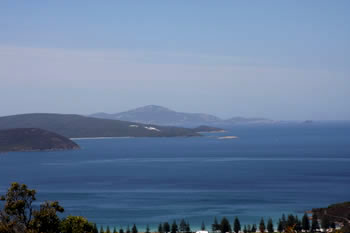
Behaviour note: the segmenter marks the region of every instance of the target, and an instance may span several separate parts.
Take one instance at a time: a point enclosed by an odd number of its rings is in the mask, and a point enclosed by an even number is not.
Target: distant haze
[[[268,118],[278,120],[350,120],[350,26],[350,2],[346,0],[332,1],[255,1],[251,2],[241,1],[123,1],[73,1],[46,2],[40,1],[5,1],[0,2],[0,116],[22,113],[41,112],[89,114],[97,112],[117,113],[149,104],[161,105],[180,112],[195,112],[212,114],[222,118],[228,118],[236,116]]]

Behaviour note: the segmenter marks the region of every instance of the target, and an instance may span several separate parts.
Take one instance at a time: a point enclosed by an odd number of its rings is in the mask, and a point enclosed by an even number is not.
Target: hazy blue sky
[[[320,119],[325,120],[350,119],[350,1],[309,0],[287,1],[215,1],[211,0],[107,1],[5,1],[0,1],[0,115],[34,112],[49,112],[70,113],[117,112],[149,104],[158,104],[180,111],[212,113],[224,118],[234,116],[261,117],[284,120]]]

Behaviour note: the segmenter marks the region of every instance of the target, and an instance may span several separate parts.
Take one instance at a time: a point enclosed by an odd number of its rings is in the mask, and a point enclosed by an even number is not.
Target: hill
[[[220,128],[214,127],[203,125],[200,126],[193,129],[194,131],[199,133],[203,132],[201,133],[208,132],[206,133],[215,132],[222,132],[226,131]]]
[[[228,119],[224,120],[212,115],[200,113],[191,113],[177,112],[161,106],[153,105],[146,106],[134,109],[124,112],[111,114],[105,113],[96,113],[89,116],[104,119],[114,119],[137,122],[140,123],[162,125],[182,126],[189,127],[197,127],[203,125],[220,126],[224,127],[227,126],[231,126],[237,124],[260,124],[273,123],[274,121],[268,119],[262,118],[253,118],[235,117]]]
[[[45,130],[34,128],[18,128],[16,129],[0,130],[0,152],[21,151],[26,151],[49,150],[60,150],[75,149],[79,149],[78,145],[69,139],[60,135]]]
[[[221,120],[217,117],[212,115],[207,114],[195,113],[187,113],[177,112],[164,107],[153,105],[150,105],[138,108],[124,112],[112,114],[104,113],[98,113],[90,115],[93,117],[108,119],[113,119],[129,121],[148,124],[166,125],[179,126],[196,126],[204,124],[211,124]]]
[[[191,129],[175,127],[166,127],[115,120],[101,119],[76,115],[62,114],[34,113],[32,114],[26,114],[0,117],[0,129],[17,128],[39,128],[53,132],[71,138],[94,137],[164,137],[187,136],[201,136]]]
[[[330,220],[350,224],[350,202],[346,202],[342,203],[339,203],[331,205],[326,208],[318,208],[312,209],[312,212],[316,214],[319,219],[321,219],[324,217],[322,216],[327,216]]]

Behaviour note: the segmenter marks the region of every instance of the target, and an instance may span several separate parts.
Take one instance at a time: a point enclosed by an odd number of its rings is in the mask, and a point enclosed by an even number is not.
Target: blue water
[[[65,214],[81,215],[86,217],[100,225],[123,226],[135,223],[141,228],[148,224],[155,228],[159,222],[176,220],[184,218],[190,221],[192,227],[199,226],[203,220],[208,227],[213,221],[214,216],[226,216],[232,219],[238,215],[242,223],[258,223],[261,217],[272,217],[276,220],[283,213],[299,214],[314,207],[323,207],[335,202],[350,201],[350,124],[307,124],[300,125],[245,127],[236,127],[223,134],[208,134],[204,137],[192,138],[127,138],[96,140],[76,140],[83,149],[76,151],[12,153],[0,154],[0,192],[5,192],[11,182],[16,181],[26,183],[31,188],[37,189],[39,201],[46,200],[58,200],[65,208]],[[216,139],[218,135],[237,135],[240,139],[224,140]]]

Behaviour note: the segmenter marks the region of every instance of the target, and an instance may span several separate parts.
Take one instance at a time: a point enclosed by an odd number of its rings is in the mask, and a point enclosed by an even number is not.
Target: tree
[[[138,233],[138,230],[135,224],[133,224],[132,231],[132,233]]]
[[[12,183],[5,196],[0,196],[0,200],[5,202],[2,215],[2,224],[12,226],[14,230],[20,231],[24,232],[26,228],[28,228],[29,224],[32,219],[33,209],[32,204],[36,199],[35,195],[37,191],[26,188],[28,187],[24,184],[20,184],[16,182]]]
[[[256,232],[257,231],[257,227],[256,224],[253,224],[252,228],[251,229],[252,232]]]
[[[286,225],[288,227],[293,227],[295,224],[295,217],[291,214],[289,215],[288,216],[288,217]]]
[[[163,227],[161,223],[160,223],[158,227],[158,231],[159,233],[163,233]]]
[[[144,233],[150,233],[150,229],[148,224],[146,227],[146,232]]]
[[[220,230],[220,226],[218,222],[216,216],[214,219],[214,223],[212,225],[212,230],[213,232],[218,231]]]
[[[39,210],[34,210],[33,213],[33,218],[30,224],[29,228],[38,232],[55,233],[61,232],[60,231],[60,227],[61,221],[59,217],[57,216],[57,212],[61,213],[65,210],[61,207],[57,201],[54,202],[46,202],[42,204],[41,205]]]
[[[222,221],[221,219],[220,229],[221,233],[231,232],[231,226],[229,222],[226,217],[223,217]]]
[[[185,232],[187,233],[191,233],[191,230],[189,222],[186,223]]]
[[[319,229],[318,219],[316,214],[314,212],[312,216],[311,231],[314,232],[318,229]]]
[[[171,227],[171,233],[177,233],[178,231],[178,227],[176,221],[174,220]]]
[[[129,225],[127,225],[126,233],[131,233]]]
[[[278,224],[277,231],[281,233],[284,229],[283,226],[282,221],[283,220],[279,219]]]
[[[106,231],[106,233],[111,233],[109,226],[107,226]]]
[[[303,215],[302,222],[302,230],[307,231],[311,230],[310,229],[310,224],[309,219],[307,214],[306,213]]]
[[[241,225],[239,220],[238,217],[235,217],[234,222],[234,232],[237,233],[241,230]]]
[[[247,232],[250,232],[248,233],[252,232],[251,225],[249,223],[247,227]]]
[[[64,233],[79,233],[92,232],[94,227],[93,228],[93,224],[89,222],[86,218],[79,216],[68,216],[68,217],[62,220],[60,227],[61,231],[59,232]],[[102,232],[104,232],[102,227],[101,225]]]
[[[259,229],[261,233],[264,233],[265,231],[265,223],[263,218],[262,218],[259,225]]]
[[[282,214],[281,222],[283,230],[286,228],[287,224],[287,223],[286,219],[285,214]]]
[[[329,228],[330,228],[330,221],[327,215],[324,214],[321,219],[321,227],[325,230]]]
[[[294,229],[298,232],[300,232],[302,229],[301,225],[301,221],[299,219],[297,215],[295,217],[295,224]]]
[[[113,233],[118,233],[116,227],[113,228]]]
[[[273,222],[271,218],[269,218],[267,225],[267,229],[269,233],[275,232],[274,231],[274,227]]]
[[[163,231],[167,233],[170,232],[170,226],[168,222],[164,222],[163,227]]]
[[[122,227],[121,227],[119,231],[119,233],[124,233],[124,231]]]
[[[103,225],[102,227],[101,225],[99,233],[104,233]]]
[[[203,221],[201,225],[201,230],[204,231],[206,229],[205,224]]]
[[[185,232],[186,228],[186,223],[184,219],[183,218],[180,222],[180,226],[179,224],[180,228],[179,229],[180,231],[181,232]]]
[[[98,230],[96,223],[93,225],[93,229],[92,233],[99,233]]]

